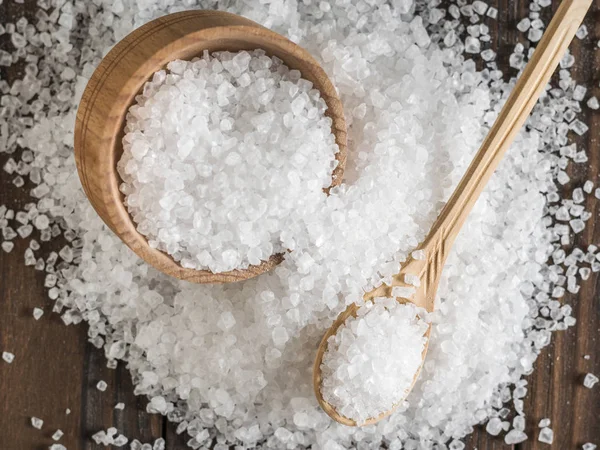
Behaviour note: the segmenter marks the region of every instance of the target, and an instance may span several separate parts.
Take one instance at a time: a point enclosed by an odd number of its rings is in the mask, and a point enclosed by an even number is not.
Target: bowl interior
[[[333,121],[332,129],[340,147],[338,155],[338,167],[332,175],[332,186],[338,185],[342,181],[343,165],[345,158],[345,129],[343,137],[338,137],[340,126],[335,120],[335,111],[341,107],[333,102],[339,101],[327,94],[333,87],[329,81],[317,72],[321,71],[320,66],[315,72],[315,66],[271,41],[261,39],[257,36],[245,35],[243,39],[236,37],[204,41],[201,48],[194,44],[181,48],[178,52],[170,53],[168,60],[153,60],[151,65],[144,67],[146,77],[141,77],[136,89],[128,93],[128,101],[123,105],[118,132],[115,138],[113,149],[113,175],[119,202],[128,214],[127,209],[124,204],[125,197],[118,189],[122,182],[116,167],[123,153],[123,140],[125,133],[126,116],[129,109],[135,102],[136,97],[140,94],[146,82],[150,80],[155,72],[165,69],[169,62],[177,59],[188,60],[201,56],[204,50],[211,52],[224,51],[236,52],[244,50],[251,51],[257,49],[263,49],[270,56],[275,56],[281,59],[289,68],[299,70],[303,78],[312,82],[315,88],[319,90],[328,106],[327,114]],[[250,266],[251,276],[268,271],[283,260],[283,254],[273,254],[270,259],[257,266]],[[176,265],[181,267],[169,254],[164,254]],[[137,229],[134,220],[129,216],[133,227]],[[147,243],[146,237],[138,233],[141,239]],[[246,270],[235,271],[237,276]],[[208,271],[194,271],[203,272],[207,275],[213,275]],[[202,276],[202,272],[196,275]]]

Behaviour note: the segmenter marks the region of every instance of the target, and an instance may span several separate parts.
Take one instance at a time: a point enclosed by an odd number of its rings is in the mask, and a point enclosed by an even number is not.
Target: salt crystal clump
[[[327,107],[318,90],[296,70],[290,70],[279,58],[266,56],[263,50],[236,53],[220,52],[190,61],[172,61],[166,70],[156,73],[128,112],[123,143],[124,153],[117,166],[123,182],[120,189],[126,196],[125,202],[139,232],[146,236],[151,247],[167,252],[184,267],[222,272],[254,266],[286,250],[286,236],[292,239],[289,224],[298,220],[297,214],[310,214],[324,195],[323,189],[331,186],[338,148],[331,130],[332,120],[324,115]]]
[[[401,304],[394,299],[378,298],[372,303],[367,303],[358,310],[356,318],[352,316],[329,338],[321,366],[322,376],[321,392],[325,401],[332,405],[338,413],[361,424],[370,418],[376,418],[381,414],[389,411],[406,397],[422,364],[422,354],[426,341],[425,334],[429,325],[418,316],[421,312],[413,303]]]

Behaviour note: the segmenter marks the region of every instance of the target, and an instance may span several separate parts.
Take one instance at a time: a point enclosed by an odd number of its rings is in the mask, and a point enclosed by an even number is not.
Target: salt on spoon
[[[407,260],[398,274],[393,277],[390,285],[382,285],[364,295],[364,302],[384,297],[393,297],[398,288],[415,288],[415,294],[396,299],[401,303],[409,302],[429,312],[434,310],[435,295],[444,264],[454,241],[479,196],[541,95],[578,29],[591,4],[591,0],[564,0],[557,11],[533,54],[478,152],[448,202],[443,209],[426,238]],[[427,350],[427,341],[423,346],[421,363],[416,371],[411,384],[403,388],[404,395],[396,400],[391,408],[383,403],[380,409],[370,417],[347,417],[339,413],[357,392],[351,392],[335,399],[334,405],[324,398],[322,387],[327,384],[322,375],[331,368],[322,365],[333,356],[325,353],[336,352],[337,348],[328,349],[329,344],[335,341],[337,332],[343,332],[348,319],[358,316],[360,305],[352,304],[341,313],[325,334],[319,346],[313,369],[313,387],[319,404],[331,418],[344,425],[355,426],[373,424],[390,415],[409,393],[417,379]],[[377,361],[364,366],[376,371]],[[356,376],[366,378],[374,374],[362,373]],[[423,334],[428,341],[430,328]]]

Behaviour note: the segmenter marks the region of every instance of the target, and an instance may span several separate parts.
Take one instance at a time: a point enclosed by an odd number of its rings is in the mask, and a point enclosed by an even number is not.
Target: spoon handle
[[[531,59],[528,63],[478,152],[449,200],[443,209],[426,239],[420,247],[442,253],[438,258],[444,261],[453,242],[482,191],[529,115],[546,86],[572,40],[593,0],[563,0],[538,45]]]

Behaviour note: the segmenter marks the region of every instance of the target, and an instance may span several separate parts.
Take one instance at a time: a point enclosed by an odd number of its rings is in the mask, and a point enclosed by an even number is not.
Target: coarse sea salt
[[[325,115],[327,105],[311,82],[302,78],[299,70],[290,70],[279,58],[266,56],[263,50],[249,52],[219,52],[189,61],[174,61],[153,76],[128,112],[123,143],[123,155],[117,166],[123,182],[120,189],[126,196],[125,202],[139,232],[146,236],[151,247],[167,252],[185,268],[208,269],[214,273],[246,268],[294,246],[295,236],[285,232],[290,228],[285,223],[299,220],[307,214],[315,214],[324,194],[323,189],[331,185],[338,148],[331,130],[332,120]]]
[[[317,343],[340,311],[361,299],[365,290],[389,279],[426,234],[500,110],[515,82],[504,77],[489,51],[481,69],[463,54],[466,33],[486,44],[485,28],[463,24],[496,18],[499,10],[466,4],[452,4],[434,15],[432,5],[405,0],[335,1],[327,11],[315,2],[279,0],[275,2],[139,0],[58,1],[60,12],[40,0],[36,20],[14,39],[20,47],[0,52],[0,65],[25,67],[8,80],[0,80],[0,116],[11,119],[0,123],[0,152],[4,162],[13,159],[3,179],[30,190],[31,202],[19,209],[37,229],[42,248],[28,248],[26,263],[36,267],[43,256],[48,294],[66,324],[88,322],[90,343],[104,350],[111,368],[124,359],[132,375],[136,394],[151,398],[151,410],[163,414],[189,436],[189,447],[240,448],[357,448],[426,449],[454,445],[481,422],[492,435],[510,431],[509,410],[523,413],[523,400],[510,394],[525,385],[522,377],[532,372],[537,355],[550,343],[552,333],[574,325],[571,306],[552,297],[579,287],[578,268],[600,271],[597,250],[587,252],[574,246],[569,219],[590,220],[589,211],[561,196],[557,185],[575,184],[566,173],[568,166],[587,162],[585,151],[569,142],[569,132],[586,133],[587,127],[577,119],[581,106],[570,71],[575,59],[568,53],[561,63],[560,80],[548,89],[482,195],[449,256],[439,288],[427,359],[412,393],[393,416],[372,427],[356,430],[333,423],[318,407],[312,391],[311,367]],[[335,83],[346,113],[350,150],[344,184],[312,203],[315,214],[298,212],[299,221],[280,231],[290,252],[279,268],[256,279],[227,286],[195,286],[163,276],[139,260],[99,219],[83,193],[75,167],[72,144],[77,105],[88,79],[104,54],[133,29],[157,17],[180,10],[217,8],[241,14],[291,38],[315,56]],[[0,225],[5,243],[18,237],[14,206],[0,207]],[[520,71],[531,54],[518,44],[510,61]],[[531,40],[540,39],[543,22],[531,16]],[[58,254],[45,244],[61,236],[69,243]],[[523,439],[525,433],[515,428],[504,437],[512,443]],[[545,0],[531,6],[549,6]],[[15,34],[14,23],[5,32]]]
[[[429,326],[419,315],[424,313],[411,303],[401,304],[392,298],[380,298],[366,304],[358,309],[356,317],[350,316],[333,336],[329,337],[321,366],[322,378],[321,392],[325,401],[332,405],[339,414],[362,424],[367,420],[389,411],[404,399],[411,386],[423,362],[422,355],[426,341],[425,334]]]

